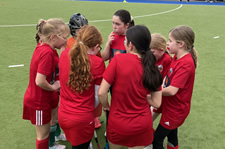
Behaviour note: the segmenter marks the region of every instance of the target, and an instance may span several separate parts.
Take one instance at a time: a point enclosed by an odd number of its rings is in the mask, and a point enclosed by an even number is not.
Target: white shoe
[[[149,146],[144,147],[144,149],[153,149],[153,147],[151,143]]]
[[[67,141],[65,134],[62,134],[62,132],[59,136],[55,136],[55,141]]]
[[[48,148],[51,149],[66,149],[66,146],[64,145],[59,144],[55,144],[51,147]]]

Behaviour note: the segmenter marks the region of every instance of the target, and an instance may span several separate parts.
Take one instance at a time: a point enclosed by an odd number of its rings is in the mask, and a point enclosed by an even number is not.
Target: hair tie
[[[78,43],[84,45],[83,42],[79,41],[81,42]]]
[[[133,17],[131,15],[131,19],[130,22],[134,21],[133,20]]]

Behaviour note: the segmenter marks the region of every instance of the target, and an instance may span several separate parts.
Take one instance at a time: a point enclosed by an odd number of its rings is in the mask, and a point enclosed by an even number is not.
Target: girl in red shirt
[[[171,61],[171,57],[168,52],[167,49],[166,44],[167,42],[165,37],[158,33],[155,33],[151,35],[152,39],[151,43],[150,48],[152,52],[156,58],[156,64],[158,68],[161,73],[161,74],[164,79],[166,75],[169,69],[169,68]],[[160,108],[155,108],[151,107],[152,111],[153,122],[156,118],[157,118],[162,111],[163,97],[162,98],[162,102]]]
[[[153,149],[163,149],[163,142],[166,136],[168,138],[167,149],[178,149],[179,145],[178,144],[178,137],[177,135],[178,127],[182,125],[190,112],[191,100],[193,90],[195,74],[195,70],[197,66],[197,53],[194,47],[194,43],[195,35],[193,31],[190,27],[186,26],[179,26],[172,29],[169,33],[169,38],[167,43],[168,49],[171,54],[175,54],[172,60],[171,65],[163,84],[162,94],[164,97],[162,108],[162,114],[160,122],[154,134]]]
[[[134,26],[134,22],[133,19],[128,11],[122,9],[115,12],[112,19],[113,23],[112,25],[113,29],[113,32],[110,33],[108,37],[108,40],[102,53],[102,57],[104,61],[111,60],[117,54],[126,53],[126,50],[124,45],[125,35],[128,28]]]
[[[115,56],[109,64],[106,70],[103,75],[103,80],[100,86],[99,91],[99,98],[103,106],[104,110],[110,110],[109,114],[107,130],[107,136],[109,143],[110,148],[115,149],[120,149],[124,146],[131,148],[142,149],[146,146],[152,143],[153,139],[153,132],[154,134],[151,112],[149,106],[159,107],[161,103],[161,96],[162,96],[160,87],[162,83],[162,77],[158,69],[155,64],[155,58],[151,51],[149,47],[151,40],[151,36],[149,31],[147,27],[138,25],[132,27],[127,30],[124,44],[126,48],[127,54],[120,54]],[[107,97],[108,90],[112,84],[113,85],[112,90],[111,107],[109,105]],[[150,96],[148,101],[147,99],[147,95]]]
[[[55,58],[55,48],[59,49],[65,45],[69,34],[69,29],[67,25],[62,20],[58,19],[50,19],[46,21],[44,20],[40,20],[39,23],[42,27],[41,28],[41,33],[38,27],[38,33],[40,33],[39,40],[41,41],[37,46],[33,54],[30,66],[30,73],[29,84],[24,96],[23,119],[30,120],[33,125],[35,125],[36,131],[37,132],[36,147],[38,149],[49,149],[49,138],[50,124],[52,108],[52,99],[54,95],[54,91],[57,91],[60,87],[59,81],[55,81],[51,82],[52,77],[56,72],[56,64],[57,62]]]
[[[93,136],[95,127],[94,126],[94,110],[97,105],[98,99],[97,97],[95,101],[95,88],[99,88],[99,86],[102,80],[102,75],[105,69],[104,60],[96,55],[101,49],[100,45],[102,44],[102,37],[99,31],[93,26],[85,25],[80,30],[75,43],[73,47],[62,52],[59,61],[59,76],[61,88],[60,91],[60,96],[61,98],[58,113],[58,117],[59,123],[61,127],[66,135],[67,140],[72,144],[72,149],[88,149],[90,141]]]

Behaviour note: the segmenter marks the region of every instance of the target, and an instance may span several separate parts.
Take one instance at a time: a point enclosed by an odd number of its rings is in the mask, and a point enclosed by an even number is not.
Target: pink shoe
[[[94,118],[95,125],[95,129],[102,127],[101,126],[101,124],[98,117]]]

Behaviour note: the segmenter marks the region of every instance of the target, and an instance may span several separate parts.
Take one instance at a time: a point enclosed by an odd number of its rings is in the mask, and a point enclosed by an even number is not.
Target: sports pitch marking
[[[158,15],[169,13],[180,9],[180,7],[181,9],[183,5],[181,4],[180,6],[174,9],[172,9],[170,10],[157,13],[150,14],[138,16],[133,16],[133,18],[140,18],[153,16]],[[1,28],[14,27],[23,27],[32,26],[36,26],[36,24],[23,24],[19,25],[0,25]],[[101,22],[112,21],[112,19],[105,19],[103,20],[98,20],[88,21],[91,22]]]
[[[7,66],[10,68],[17,67],[23,67],[24,65],[25,64],[21,64],[17,65],[11,65]]]

